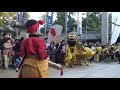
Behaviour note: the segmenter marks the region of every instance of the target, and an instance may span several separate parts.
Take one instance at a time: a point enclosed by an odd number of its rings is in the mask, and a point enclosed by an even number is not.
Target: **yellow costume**
[[[73,65],[78,64],[79,64],[80,61],[83,60],[85,61],[86,65],[88,65],[88,63],[86,59],[89,59],[93,57],[95,53],[93,50],[87,47],[83,47],[83,46],[79,40],[77,40],[77,36],[74,34],[69,34],[68,37],[68,45],[66,49],[66,53],[65,62],[67,66],[73,67]]]
[[[66,51],[66,55],[65,59],[66,65],[72,67],[73,64],[75,64],[76,56],[76,47],[72,47],[68,46]]]
[[[99,62],[100,58],[100,54],[102,53],[102,47],[99,46],[99,48],[98,46],[96,51],[97,51],[96,57],[96,61]]]
[[[80,43],[80,42],[79,40],[76,44],[76,55],[78,56],[77,60],[78,62],[82,60],[84,60],[86,65],[88,65],[87,59],[88,59],[92,58],[95,54],[95,52],[91,49],[87,47],[83,47]]]
[[[75,47],[77,37],[76,36],[75,34],[69,34],[68,37],[68,45],[66,49],[66,55],[65,60],[66,66],[73,67],[73,65],[76,59],[76,45]]]
[[[118,49],[119,55],[120,53],[120,46],[119,44]]]

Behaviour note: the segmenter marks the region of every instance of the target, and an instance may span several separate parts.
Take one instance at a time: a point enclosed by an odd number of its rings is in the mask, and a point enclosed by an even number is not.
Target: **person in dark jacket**
[[[61,53],[62,47],[61,43],[58,43],[55,45],[56,49],[56,53],[55,62],[57,63],[61,63],[61,55],[60,57]]]
[[[24,37],[21,37],[19,41],[16,41],[16,43],[14,47],[13,46],[13,51],[14,49],[15,53],[12,65],[13,65],[14,69],[15,67],[17,71],[19,69],[17,68],[19,64],[19,59],[20,47],[21,42],[24,40]]]

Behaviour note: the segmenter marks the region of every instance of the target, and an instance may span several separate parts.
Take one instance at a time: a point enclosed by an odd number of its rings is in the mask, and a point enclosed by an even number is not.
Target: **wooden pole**
[[[77,37],[80,33],[79,28],[79,11],[77,14]]]

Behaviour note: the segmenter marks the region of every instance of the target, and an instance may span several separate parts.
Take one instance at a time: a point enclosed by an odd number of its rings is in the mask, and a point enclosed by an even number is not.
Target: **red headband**
[[[27,32],[32,33],[36,32],[39,26],[39,24],[42,25],[44,24],[44,21],[43,20],[39,20],[38,23],[37,23],[32,26],[28,28]]]

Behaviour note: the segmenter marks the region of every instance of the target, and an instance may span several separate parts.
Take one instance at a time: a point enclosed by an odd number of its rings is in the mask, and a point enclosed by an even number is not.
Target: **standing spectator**
[[[3,65],[2,54],[0,49],[0,64],[1,68]]]
[[[6,38],[5,41],[4,45],[3,43],[4,50],[3,50],[4,64],[4,68],[7,69],[9,68],[9,65],[11,61],[10,62],[11,58],[11,53],[12,47],[10,38]]]
[[[94,43],[92,43],[91,48],[94,52],[96,52],[96,48]],[[95,55],[90,59],[90,64],[92,60],[93,61],[94,61]]]
[[[92,43],[90,42],[88,45],[89,49],[90,48],[92,47]]]
[[[113,62],[115,61],[115,50],[113,46],[112,45],[109,51],[110,57]]]
[[[14,52],[15,50],[15,54],[20,55],[18,54],[20,51],[20,45],[21,43],[24,39],[24,37],[21,37],[19,41],[16,41],[16,43],[14,47],[13,48]]]
[[[3,44],[5,43],[5,39],[8,38],[8,33],[3,33],[3,37],[0,41],[0,47],[2,55],[3,55],[3,51],[4,49]]]
[[[45,38],[45,41],[46,51],[48,54],[48,47],[51,45],[47,42],[48,38]]]
[[[61,56],[61,63],[63,64],[64,63],[66,51],[65,50],[65,44],[64,39],[61,44],[62,45]]]
[[[3,34],[3,38],[0,39],[0,47],[1,53],[1,57],[3,64],[4,67],[4,62],[3,53],[4,48],[5,49],[3,45],[5,43],[5,39],[8,38],[9,34],[8,36],[8,33],[3,33],[2,36]]]
[[[100,62],[100,56],[102,52],[102,48],[100,44],[98,44],[98,47],[96,49],[96,61],[99,62]]]
[[[16,43],[14,47],[13,48],[14,52],[15,50],[14,60],[13,58],[13,63],[12,63],[15,68],[17,68],[17,66],[15,66],[15,63],[18,63],[15,61],[18,61],[19,57],[20,49],[20,45],[21,43],[24,39],[24,37],[21,37],[19,41],[16,41]]]
[[[84,44],[85,47],[88,47],[88,43],[86,41]]]
[[[56,63],[61,63],[61,58],[60,54],[61,54],[62,47],[61,43],[58,43],[55,45],[56,49],[56,57],[55,61],[56,59]]]
[[[47,42],[48,38],[45,38],[45,42],[46,48],[47,49],[50,44]]]
[[[0,51],[2,47],[1,46],[2,38],[0,36]]]
[[[120,64],[120,43],[118,43],[118,46],[115,52],[115,55],[118,60],[118,64]]]
[[[3,64],[2,55],[1,48],[1,44],[0,47],[0,65],[2,68]],[[2,39],[0,36],[0,44],[2,40]]]
[[[51,42],[49,48],[48,47],[48,52],[50,56],[50,60],[54,62],[54,53],[53,55],[54,51],[54,42]]]

